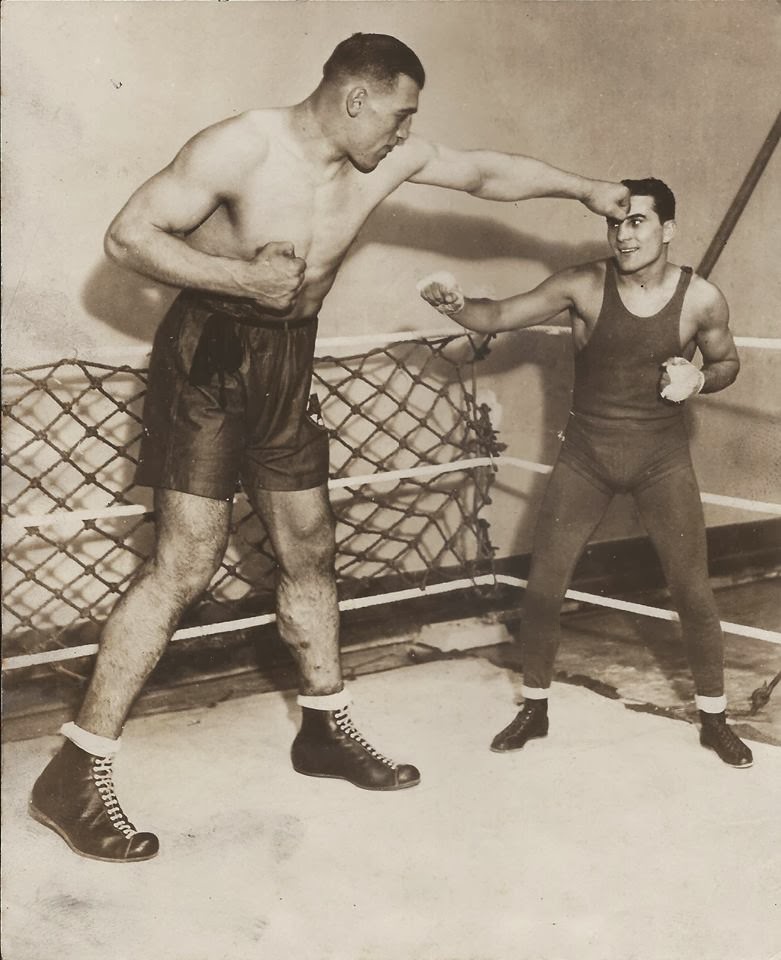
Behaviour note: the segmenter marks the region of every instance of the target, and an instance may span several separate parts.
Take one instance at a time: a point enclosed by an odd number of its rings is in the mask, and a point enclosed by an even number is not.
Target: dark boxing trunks
[[[316,317],[285,321],[263,311],[256,302],[184,290],[172,305],[155,336],[144,408],[144,426],[136,484],[171,489],[219,500],[232,501],[239,479],[245,490],[259,489],[285,491],[309,489],[324,484],[328,478],[328,431],[317,421],[316,398],[309,399],[317,322]]]

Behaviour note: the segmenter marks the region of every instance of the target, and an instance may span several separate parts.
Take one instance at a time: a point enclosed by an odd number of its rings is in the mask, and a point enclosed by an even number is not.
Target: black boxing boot
[[[409,764],[397,764],[380,753],[363,738],[356,728],[349,714],[349,699],[342,693],[319,697],[299,697],[298,701],[302,708],[302,723],[291,749],[292,765],[297,772],[309,776],[344,779],[359,787],[370,790],[396,790],[414,786],[420,781],[420,774],[417,768]],[[322,709],[339,703],[338,709]],[[307,705],[317,703],[317,708]]]
[[[491,750],[495,752],[507,752],[520,749],[531,739],[545,737],[548,733],[549,726],[547,712],[548,699],[530,699],[525,701],[522,708],[510,724],[497,734],[491,745]]]
[[[110,862],[133,862],[151,859],[158,853],[158,839],[153,833],[139,833],[121,809],[115,793],[112,774],[112,758],[91,755],[67,739],[60,750],[52,759],[34,784],[29,805],[30,816],[60,835],[74,852],[87,858]]]
[[[723,711],[719,713],[709,713],[701,710],[699,713],[701,721],[700,741],[701,745],[714,750],[723,762],[733,767],[740,768],[747,768],[753,765],[753,755],[749,747],[741,741],[726,722],[726,713]]]

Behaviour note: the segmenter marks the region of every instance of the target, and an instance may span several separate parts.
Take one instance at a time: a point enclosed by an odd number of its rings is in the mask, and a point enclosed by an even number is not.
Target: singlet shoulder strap
[[[681,266],[679,279],[674,293],[669,303],[668,307],[679,306],[682,302],[693,275],[693,269],[689,266]]]
[[[606,302],[609,294],[614,297],[618,297],[617,272],[616,265],[613,257],[606,259],[606,265],[603,289],[603,303]]]

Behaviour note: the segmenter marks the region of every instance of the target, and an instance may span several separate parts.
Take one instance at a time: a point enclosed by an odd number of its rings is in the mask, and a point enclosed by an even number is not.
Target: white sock
[[[727,704],[726,696],[724,695],[717,697],[711,697],[696,695],[695,700],[698,710],[706,713],[717,714],[725,711]]]
[[[522,684],[522,692],[524,699],[537,700],[548,700],[549,688],[540,688],[528,687]]]
[[[332,711],[347,707],[351,702],[351,698],[345,689],[328,695],[305,695],[299,694],[297,698],[297,702],[299,706],[317,710]]]
[[[120,740],[107,738],[96,735],[80,727],[73,722],[69,722],[61,726],[60,733],[84,751],[92,755],[105,758],[114,756],[120,750]]]

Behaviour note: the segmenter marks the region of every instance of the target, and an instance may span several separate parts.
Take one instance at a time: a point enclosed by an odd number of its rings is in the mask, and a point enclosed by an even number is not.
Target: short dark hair
[[[422,89],[425,83],[425,71],[416,54],[402,42],[390,35],[357,33],[339,43],[323,67],[323,76],[326,81],[340,81],[350,76],[366,77],[386,86],[394,86],[400,73],[407,75]]]
[[[651,177],[637,180],[625,179],[620,182],[629,189],[631,196],[650,196],[654,202],[654,208],[662,223],[675,219],[676,201],[673,192],[663,181],[656,178]]]

